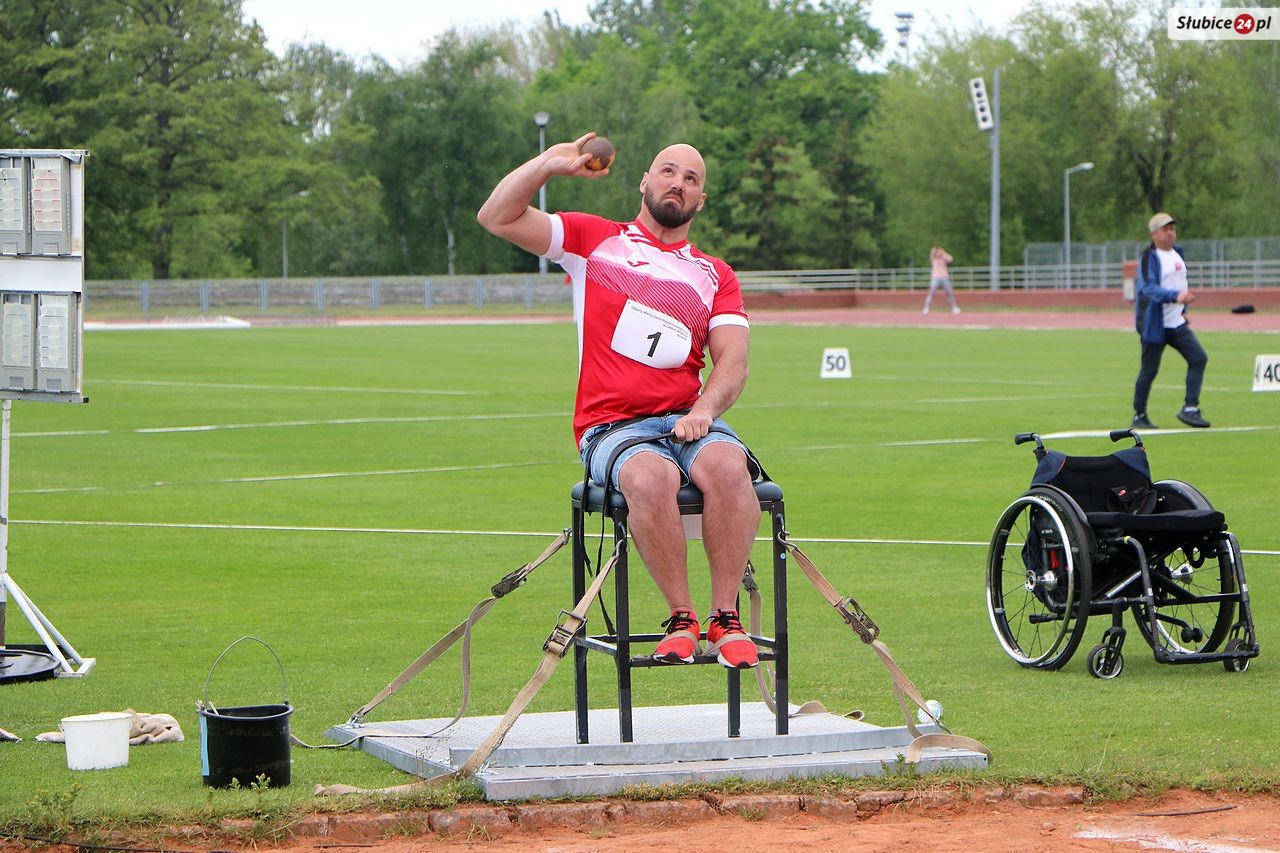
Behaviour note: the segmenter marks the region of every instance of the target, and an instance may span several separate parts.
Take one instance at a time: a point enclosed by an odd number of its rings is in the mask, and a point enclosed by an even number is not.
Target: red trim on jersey
[[[690,408],[698,399],[711,318],[721,317],[745,326],[747,322],[739,282],[732,269],[721,259],[703,254],[687,241],[665,245],[636,221],[622,224],[584,213],[557,213],[563,226],[563,244],[553,246],[547,257],[562,264],[573,279],[576,318],[579,325],[580,355],[574,426],[577,440],[591,426],[643,415],[660,414]],[[658,369],[614,350],[612,343],[622,313],[629,299],[676,320],[690,331],[690,353],[681,367]]]

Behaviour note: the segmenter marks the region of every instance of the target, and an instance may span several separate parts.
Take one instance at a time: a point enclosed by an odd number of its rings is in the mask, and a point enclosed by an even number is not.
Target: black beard
[[[688,223],[696,213],[696,208],[687,209],[680,207],[673,209],[664,207],[661,199],[654,197],[651,193],[646,191],[644,195],[645,205],[656,222],[667,229],[677,229]],[[679,197],[675,197],[679,203]]]

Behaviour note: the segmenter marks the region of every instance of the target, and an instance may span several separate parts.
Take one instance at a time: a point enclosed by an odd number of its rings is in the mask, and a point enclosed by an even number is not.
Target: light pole
[[[1063,192],[1064,204],[1064,241],[1065,285],[1068,290],[1071,286],[1071,248],[1070,225],[1070,177],[1072,173],[1092,170],[1095,165],[1091,162],[1083,162],[1064,170],[1064,188]]]
[[[894,14],[898,22],[896,30],[899,35],[898,45],[904,49],[904,65],[909,66],[909,48],[908,41],[914,16],[911,12],[899,12]]]
[[[540,111],[534,115],[534,121],[539,131],[539,152],[540,156],[545,150],[545,132],[551,116],[546,112]],[[546,192],[545,183],[539,187],[539,211],[546,212]],[[539,256],[539,271],[543,276],[549,271],[546,257]]]
[[[282,277],[287,280],[289,276],[288,243],[288,215],[287,208],[282,217]],[[309,191],[303,190],[294,194],[295,197],[305,197],[309,195]]]

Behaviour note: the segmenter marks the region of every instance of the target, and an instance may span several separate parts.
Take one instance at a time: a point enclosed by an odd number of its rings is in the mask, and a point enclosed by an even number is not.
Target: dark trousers
[[[1187,362],[1185,406],[1197,408],[1208,356],[1188,324],[1172,329],[1166,329],[1166,344],[1142,344],[1141,367],[1135,385],[1133,405],[1135,413],[1146,412],[1150,390],[1159,370],[1163,353],[1166,345],[1175,349]]]

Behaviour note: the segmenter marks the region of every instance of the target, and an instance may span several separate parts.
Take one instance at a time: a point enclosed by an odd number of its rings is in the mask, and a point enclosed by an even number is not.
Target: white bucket
[[[103,712],[94,714],[65,717],[61,721],[61,727],[65,737],[68,768],[72,770],[104,769],[128,765],[129,733],[132,715],[122,712]]]

